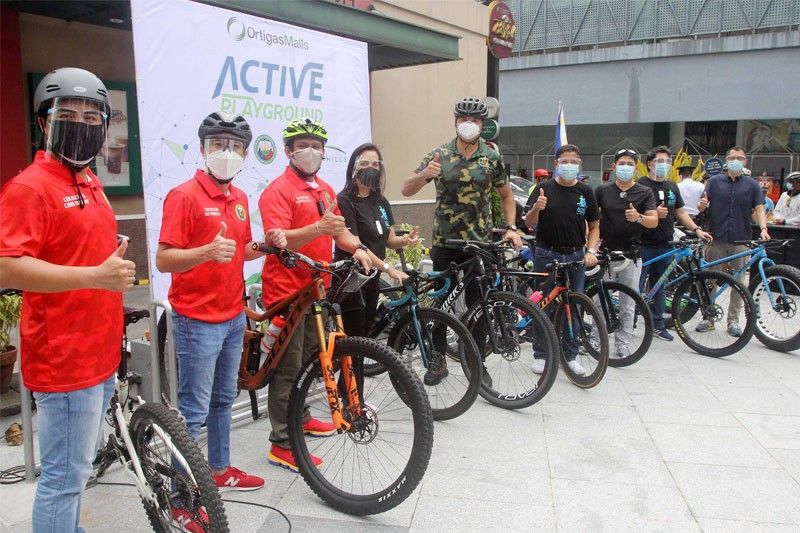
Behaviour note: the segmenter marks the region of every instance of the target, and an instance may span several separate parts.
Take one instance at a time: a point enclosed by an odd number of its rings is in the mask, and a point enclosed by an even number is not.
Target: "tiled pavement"
[[[800,353],[784,354],[769,351],[754,339],[743,352],[724,359],[709,359],[690,352],[677,340],[669,344],[657,339],[644,359],[628,369],[610,369],[599,387],[584,392],[560,377],[547,397],[536,406],[517,412],[500,410],[480,400],[461,418],[436,424],[433,457],[421,485],[408,500],[392,511],[374,517],[356,518],[333,511],[316,498],[299,476],[266,464],[268,421],[238,424],[233,431],[233,464],[267,478],[267,488],[253,493],[227,493],[224,497],[274,505],[290,517],[293,532],[325,532],[562,531],[800,531]],[[84,494],[81,522],[88,531],[149,531],[144,514],[133,487],[98,486]],[[22,483],[0,487],[0,531],[29,532],[33,485]],[[229,502],[225,507],[234,532],[288,531],[286,523],[273,511]],[[22,463],[22,449],[0,445],[0,469]],[[107,476],[106,481],[127,481],[118,467]],[[1,419],[3,430],[12,419]]]

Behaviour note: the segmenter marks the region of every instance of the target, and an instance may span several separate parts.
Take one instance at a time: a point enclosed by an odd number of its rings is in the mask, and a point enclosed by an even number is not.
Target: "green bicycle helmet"
[[[314,121],[309,118],[290,121],[282,132],[283,139],[285,144],[297,138],[310,136],[319,139],[325,144],[328,140],[328,133],[322,124]]]

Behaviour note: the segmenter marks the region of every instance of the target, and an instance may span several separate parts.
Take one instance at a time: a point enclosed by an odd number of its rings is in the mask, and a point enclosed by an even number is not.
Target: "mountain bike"
[[[395,298],[382,301],[367,335],[371,338],[382,339],[399,353],[422,379],[432,408],[434,420],[452,419],[466,412],[477,397],[482,375],[482,366],[477,346],[471,333],[456,317],[438,309],[420,306],[418,293],[425,293],[427,288],[440,277],[436,272],[426,276],[414,270],[406,270],[409,277],[401,287],[389,286],[379,289],[382,294],[389,294]],[[374,377],[385,369],[379,364],[370,360],[364,360],[364,373]]]
[[[164,400],[164,404],[146,403],[138,396],[130,396],[130,384],[141,383],[141,377],[128,370],[129,351],[128,347],[127,326],[151,315],[147,309],[123,308],[124,322],[120,364],[117,373],[115,390],[105,417],[112,430],[94,461],[94,472],[87,486],[93,486],[113,464],[120,463],[131,477],[140,497],[153,530],[158,532],[184,531],[183,525],[190,521],[203,530],[216,533],[229,531],[227,519],[217,488],[203,454],[190,434],[181,415]]]
[[[551,388],[557,375],[558,342],[553,326],[541,310],[519,294],[498,289],[501,276],[500,271],[508,246],[508,242],[485,243],[480,241],[448,240],[446,244],[462,249],[472,256],[460,264],[453,263],[445,270],[434,274],[441,280],[436,288],[432,285],[419,288],[430,300],[430,305],[457,316],[467,288],[471,283],[477,283],[481,297],[461,314],[461,320],[474,337],[484,364],[484,373],[479,392],[484,399],[496,406],[508,409],[518,409],[530,406],[541,400]],[[539,375],[533,373],[534,351],[541,353],[546,362],[546,371]]]
[[[239,384],[242,389],[255,390],[266,386],[280,363],[298,326],[308,312],[313,316],[319,350],[316,357],[304,362],[294,382],[290,396],[288,426],[291,448],[301,475],[312,490],[332,507],[347,514],[362,515],[380,513],[395,507],[407,498],[419,484],[430,459],[433,441],[433,421],[431,408],[421,382],[414,371],[394,350],[371,339],[345,336],[338,300],[345,294],[358,291],[371,277],[359,273],[360,265],[351,259],[331,263],[313,260],[299,253],[254,243],[253,248],[265,253],[276,255],[286,268],[308,268],[312,271],[311,282],[260,314],[250,309],[245,310],[248,322],[244,350],[239,372]],[[260,346],[263,334],[254,324],[282,315],[286,323],[269,352],[263,355]],[[326,439],[304,435],[303,425],[308,416],[330,419],[337,431]],[[376,376],[357,376],[353,368],[357,359],[372,359],[386,370]],[[323,273],[340,278],[336,291],[327,294]],[[317,466],[312,459],[312,453],[323,461]]]
[[[639,260],[637,251],[633,250],[627,252],[603,250],[598,258],[597,266],[586,272],[586,284],[584,292],[598,305],[603,315],[608,334],[614,334],[617,346],[615,350],[609,354],[609,367],[627,367],[639,361],[648,351],[653,339],[653,318],[650,308],[636,288],[614,281],[606,280],[606,275],[610,268],[611,272],[624,270],[631,262]],[[599,335],[599,331],[592,334]]]
[[[787,352],[800,349],[800,315],[797,314],[800,301],[800,269],[787,265],[779,265],[767,256],[766,248],[779,248],[787,246],[791,240],[745,240],[732,243],[745,245],[749,248],[742,252],[713,261],[700,260],[700,267],[705,269],[744,257],[750,257],[745,265],[736,271],[729,269],[729,273],[737,279],[747,271],[751,272],[748,289],[754,300],[757,319],[754,335],[768,348],[778,351]]]
[[[670,308],[675,329],[682,341],[690,348],[700,354],[712,357],[724,357],[737,352],[745,346],[753,336],[756,325],[755,303],[752,296],[743,284],[728,274],[708,269],[702,266],[703,250],[707,243],[698,238],[683,238],[669,243],[673,248],[642,264],[645,266],[663,259],[672,258],[671,263],[660,277],[643,296],[650,303],[660,287],[672,293]],[[742,300],[745,321],[741,337],[735,337],[726,333],[723,322],[727,317],[728,305],[733,292]],[[684,272],[674,277],[673,273],[679,267],[679,262]]]

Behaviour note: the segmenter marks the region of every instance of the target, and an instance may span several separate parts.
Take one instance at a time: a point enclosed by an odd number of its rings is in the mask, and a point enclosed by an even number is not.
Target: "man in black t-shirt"
[[[671,256],[648,265],[647,262],[671,250],[675,223],[676,218],[687,229],[696,233],[699,237],[710,240],[711,236],[698,227],[684,208],[684,203],[677,185],[669,179],[672,163],[672,153],[665,145],[651,149],[646,156],[646,162],[649,172],[649,177],[640,179],[638,183],[650,189],[655,196],[659,221],[658,226],[652,229],[645,229],[642,233],[642,246],[640,250],[643,263],[639,289],[643,292],[654,285],[671,263]],[[666,341],[673,341],[673,336],[666,330],[663,316],[665,309],[665,295],[662,287],[650,299],[654,325],[654,336]]]
[[[587,268],[596,265],[599,236],[599,215],[595,196],[590,186],[577,180],[581,164],[580,151],[577,146],[565,144],[556,152],[555,178],[543,181],[536,185],[527,202],[525,221],[528,228],[536,228],[536,248],[534,256],[535,271],[547,272],[546,266],[554,260],[565,262],[583,260]],[[574,374],[583,375],[585,371],[576,357],[579,348],[574,344],[565,342],[565,357]],[[568,270],[571,291],[583,292],[585,283],[585,270],[583,265]],[[533,371],[540,374],[544,369],[544,361],[537,356]],[[551,289],[553,280],[549,279],[540,288],[546,294]],[[588,227],[588,247],[584,252],[584,246],[587,242],[587,223]]]
[[[610,251],[619,251],[626,252],[641,244],[641,236],[643,228],[655,228],[658,224],[658,218],[654,196],[649,189],[633,181],[638,156],[632,149],[622,149],[615,154],[612,170],[616,181],[601,184],[595,191],[601,215],[600,232],[603,247]],[[615,333],[615,349],[612,355],[619,358],[628,357],[631,353],[631,338],[633,333],[634,311],[634,303],[632,299],[620,294],[619,309],[623,328]],[[606,273],[607,279],[619,282],[638,290],[642,262],[636,260],[623,269],[615,270],[615,265],[610,265]]]

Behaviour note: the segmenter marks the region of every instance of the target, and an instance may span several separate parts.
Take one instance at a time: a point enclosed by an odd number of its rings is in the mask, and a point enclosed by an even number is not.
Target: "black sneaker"
[[[423,380],[424,384],[428,386],[433,386],[439,384],[449,373],[444,355],[439,353],[432,353],[427,370],[424,375]]]
[[[488,370],[484,364],[483,366],[483,370],[482,377],[481,381],[483,386],[490,389],[492,388],[493,382]]]

